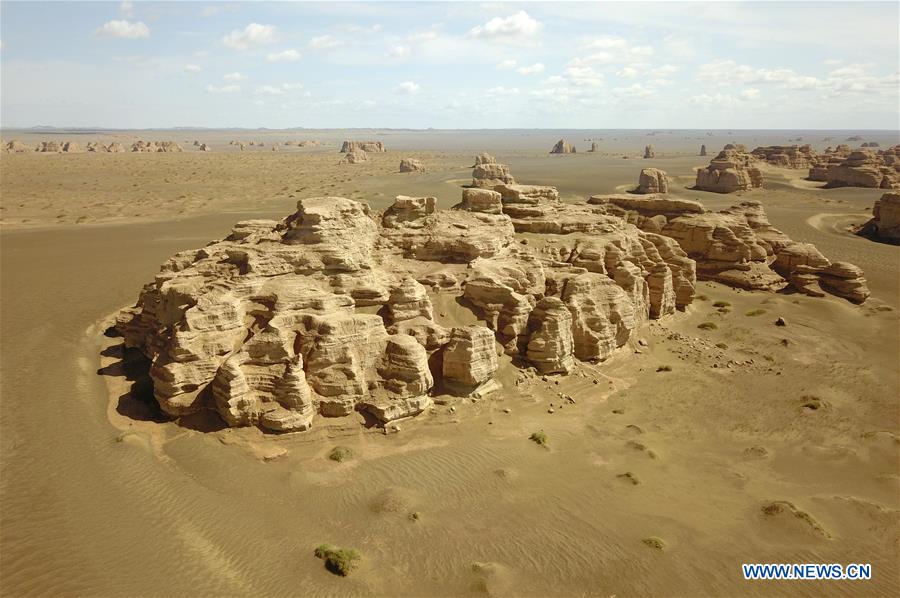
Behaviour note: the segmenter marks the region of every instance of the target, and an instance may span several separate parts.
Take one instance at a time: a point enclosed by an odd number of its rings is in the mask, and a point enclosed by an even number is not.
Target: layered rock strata
[[[729,193],[762,187],[764,182],[762,172],[753,165],[753,158],[742,146],[729,144],[716,157],[712,159],[707,167],[702,168],[697,171],[695,188],[718,193]]]
[[[859,149],[852,152],[841,162],[828,168],[825,176],[828,187],[859,187],[889,189],[900,189],[900,146],[895,146],[885,150]]]
[[[343,153],[351,152],[356,150],[360,150],[364,152],[380,153],[387,152],[383,142],[379,141],[351,141],[344,141],[340,151]]]
[[[884,194],[880,199],[875,201],[872,211],[873,217],[857,231],[859,235],[892,244],[900,244],[900,193],[893,192]]]
[[[806,169],[811,167],[818,159],[818,155],[808,143],[804,145],[778,146],[761,146],[754,149],[751,154],[756,158],[774,166],[789,168]]]
[[[637,187],[635,188],[634,193],[641,194],[647,194],[668,193],[668,178],[666,172],[656,168],[646,168],[641,170],[639,177],[639,182]]]
[[[563,139],[560,139],[554,146],[549,153],[552,154],[567,154],[576,153],[576,148],[572,145],[567,142]]]

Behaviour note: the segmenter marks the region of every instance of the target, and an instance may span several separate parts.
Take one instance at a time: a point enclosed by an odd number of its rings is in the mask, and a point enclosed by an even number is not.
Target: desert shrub
[[[728,345],[725,343],[719,342],[721,343],[716,343],[716,347],[724,350],[728,348]]]
[[[754,316],[758,316],[766,313],[766,309],[755,309],[753,310],[747,311],[745,315],[753,317]]]
[[[353,454],[351,450],[345,447],[337,446],[329,453],[328,458],[331,460],[338,462],[342,462],[345,460],[352,458]]]
[[[537,444],[543,446],[547,444],[548,438],[546,434],[542,430],[532,433],[529,438],[531,440]]]
[[[669,365],[661,365],[657,368],[656,372],[668,372],[672,371],[672,367]]]
[[[702,330],[715,330],[719,327],[713,322],[711,322],[707,321],[700,324],[697,327]]]
[[[721,301],[717,301],[712,304],[714,307],[721,308],[730,307],[731,303],[727,301],[725,301],[719,300]]]
[[[350,549],[343,549],[325,544],[317,547],[314,552],[315,556],[325,561],[326,568],[331,572],[337,575],[346,576],[356,568],[362,556],[356,550]]]

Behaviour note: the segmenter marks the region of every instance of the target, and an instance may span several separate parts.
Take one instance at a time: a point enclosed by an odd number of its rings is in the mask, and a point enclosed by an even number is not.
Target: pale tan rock
[[[346,153],[342,158],[338,164],[358,164],[366,162],[368,159],[367,155],[365,151],[360,149],[355,149]]]
[[[341,153],[346,153],[355,151],[359,151],[377,153],[381,153],[386,151],[384,143],[380,141],[344,141],[341,149]]]
[[[859,229],[858,234],[877,240],[894,244],[900,244],[900,193],[893,192],[884,194],[880,199],[875,201],[872,210],[873,218]]]
[[[644,149],[643,159],[644,158],[646,159],[655,158],[655,150],[653,146],[654,145],[646,145]]]
[[[405,158],[400,161],[399,171],[400,173],[415,172],[419,172],[423,173],[427,171],[424,165],[420,160],[409,158]]]
[[[829,166],[826,173],[827,187],[860,187],[890,189],[900,189],[900,145],[885,150],[875,151],[871,149],[860,149],[852,152],[839,164]]]
[[[808,169],[818,161],[818,155],[808,143],[804,145],[778,146],[761,146],[756,148],[751,152],[753,156],[774,166],[789,168]]]
[[[18,140],[11,140],[4,145],[4,150],[8,153],[25,153],[32,151],[22,141]]]
[[[528,319],[526,335],[527,343],[526,356],[540,373],[568,373],[574,366],[574,342],[572,334],[572,315],[562,300],[556,297],[545,297],[536,304]]]
[[[596,153],[600,151],[599,144],[595,142],[592,142],[590,150],[587,151],[590,153]]]
[[[495,157],[485,152],[483,152],[475,157],[475,162],[473,168],[480,165],[485,164],[496,164],[497,162]]]
[[[461,203],[454,208],[475,212],[480,212],[492,214],[498,214],[502,213],[502,197],[499,192],[487,189],[469,188],[463,190]]]
[[[549,153],[552,154],[567,154],[576,153],[576,148],[572,145],[566,142],[564,139],[560,139],[554,146]]]
[[[492,379],[499,366],[493,333],[487,328],[479,326],[453,328],[449,342],[443,351],[442,372],[444,382],[452,391],[468,393]]]
[[[121,153],[126,151],[124,147],[121,143],[117,142],[112,142],[107,146],[106,151],[112,153]]]
[[[472,187],[493,189],[495,186],[506,184],[514,184],[515,180],[510,173],[508,166],[494,162],[484,162],[475,165],[473,169],[473,176]]]
[[[749,190],[763,186],[763,176],[760,170],[752,164],[753,158],[739,147],[730,144],[711,161],[708,167],[698,169],[695,187],[701,190],[723,193]]]
[[[819,283],[822,289],[835,295],[844,298],[853,303],[862,303],[869,297],[870,292],[867,286],[867,282],[861,269],[854,265],[844,262],[834,262],[829,267],[822,269],[819,273]]]
[[[638,185],[634,192],[640,194],[663,194],[668,193],[668,178],[666,172],[656,168],[646,168],[641,170]]]
[[[61,151],[61,146],[58,142],[54,141],[41,141],[38,145],[35,151],[42,153],[53,153]]]

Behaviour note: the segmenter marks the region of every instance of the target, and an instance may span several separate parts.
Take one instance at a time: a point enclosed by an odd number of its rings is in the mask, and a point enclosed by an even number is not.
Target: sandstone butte
[[[900,246],[900,193],[896,192],[883,194],[880,199],[876,201],[872,209],[873,217],[857,231],[857,234],[876,240]]]
[[[365,203],[337,196],[299,199],[296,212],[281,220],[250,220],[237,223],[225,239],[173,255],[141,292],[137,304],[118,313],[116,327],[127,345],[148,357],[155,399],[166,414],[179,416],[205,409],[215,410],[229,426],[255,425],[274,432],[307,431],[318,418],[341,417],[358,410],[384,423],[423,412],[437,395],[483,396],[500,388],[497,374],[503,352],[512,357],[512,367],[531,368],[542,374],[566,374],[576,361],[600,362],[630,342],[647,320],[665,318],[691,304],[697,279],[714,280],[746,289],[776,290],[790,285],[810,295],[834,294],[859,303],[869,294],[861,270],[849,264],[831,262],[810,244],[796,243],[770,225],[759,202],[743,202],[720,212],[707,211],[699,202],[660,195],[597,195],[582,203],[563,203],[554,187],[498,183],[494,188],[466,188],[460,205],[438,211],[434,197],[400,197],[382,213],[373,212]],[[432,302],[441,296],[473,312],[473,325],[444,325]]]
[[[764,182],[762,172],[753,164],[756,158],[752,154],[748,153],[743,145],[737,144],[727,144],[721,152],[711,160],[708,166],[697,171],[695,189],[723,193],[729,193],[748,190],[762,187]]]
[[[344,141],[340,153],[346,153],[360,150],[364,152],[379,153],[387,152],[383,142],[379,141],[348,141]]]

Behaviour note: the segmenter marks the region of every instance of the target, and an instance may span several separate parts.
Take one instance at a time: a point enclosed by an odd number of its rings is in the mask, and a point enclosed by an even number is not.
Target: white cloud
[[[564,77],[569,83],[576,86],[595,87],[602,85],[603,79],[603,75],[597,72],[589,66],[570,66],[564,72]]]
[[[234,93],[242,91],[239,85],[228,85],[222,86],[206,85],[205,90],[209,93]]]
[[[487,93],[490,95],[518,95],[521,91],[517,88],[507,88],[502,86],[498,86],[487,89]]]
[[[621,78],[634,78],[638,75],[638,71],[632,67],[624,67],[615,74]]]
[[[209,51],[205,50],[200,50],[193,53],[194,56],[200,58],[209,56]]]
[[[222,80],[229,81],[241,81],[247,79],[247,77],[239,72],[233,72],[224,75]]]
[[[407,45],[398,45],[391,48],[386,54],[389,58],[403,58],[411,54],[411,47]]]
[[[285,83],[276,86],[274,85],[264,85],[257,88],[254,92],[255,95],[282,95],[288,92],[302,90],[304,86],[300,83]]]
[[[254,46],[269,44],[278,41],[278,33],[276,27],[269,25],[264,25],[257,23],[251,23],[242,30],[236,29],[221,39],[222,43],[226,46],[238,50],[246,50]]]
[[[806,89],[820,87],[822,83],[818,78],[810,76],[803,76],[790,69],[782,68],[757,68],[745,65],[740,65],[732,60],[718,60],[713,62],[701,65],[697,69],[696,79],[700,81],[708,81],[719,84],[774,84],[793,89]]]
[[[325,49],[335,47],[341,45],[341,42],[332,36],[328,35],[312,37],[309,42],[309,46],[315,49]]]
[[[397,93],[410,95],[414,94],[418,92],[420,88],[419,84],[412,81],[405,81],[396,86],[394,90]]]
[[[483,24],[475,27],[468,32],[471,37],[477,37],[493,39],[530,37],[537,33],[542,28],[542,24],[523,10],[504,18],[496,17]]]
[[[300,59],[302,56],[296,49],[288,49],[280,52],[269,53],[266,58],[267,61],[272,63],[279,62],[294,62]]]
[[[98,37],[106,37],[132,39],[144,38],[149,37],[150,31],[146,24],[142,22],[131,22],[127,20],[110,20],[104,24],[93,33]]]
[[[121,2],[119,9],[126,17],[133,17],[134,13],[134,4],[132,0],[125,0]]]
[[[844,62],[842,59],[825,59],[824,61],[823,59],[823,64],[827,65],[832,66],[840,64]]]
[[[504,60],[497,64],[495,68],[501,70],[507,70],[515,68],[517,65],[517,61],[514,59],[508,59]]]
[[[600,36],[602,37],[593,38],[587,41],[583,44],[583,48],[587,50],[596,49],[609,50],[607,49],[623,48],[627,46],[627,43],[625,39],[619,37],[605,36]]]
[[[199,66],[194,64],[188,64],[184,66],[184,70],[187,72],[192,73],[198,73],[202,71],[202,67]]]
[[[630,98],[644,98],[655,94],[655,90],[652,89],[639,83],[636,83],[626,87],[617,87],[612,90],[615,95],[622,96],[626,96]]]
[[[630,53],[636,56],[640,56],[644,57],[654,55],[654,48],[651,46],[636,46],[629,49]]]
[[[760,95],[760,91],[755,88],[748,88],[742,91],[739,94],[742,99],[749,100],[757,99]]]
[[[539,62],[529,66],[524,66],[517,69],[517,73],[524,75],[531,75],[538,74],[544,71],[545,67],[542,63]]]

